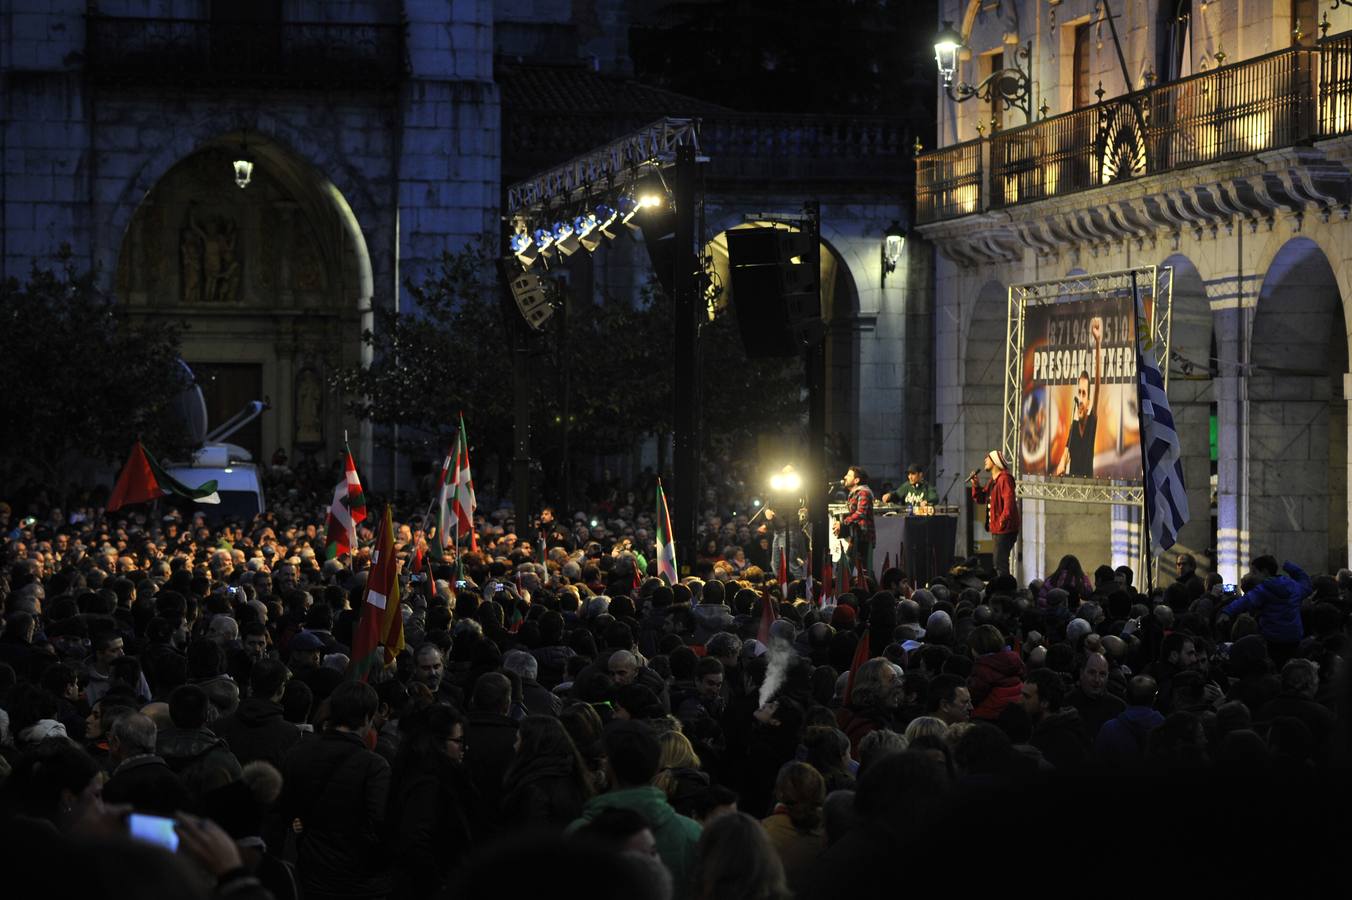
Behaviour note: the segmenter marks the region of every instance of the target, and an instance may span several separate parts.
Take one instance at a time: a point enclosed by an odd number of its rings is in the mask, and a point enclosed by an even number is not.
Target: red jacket
[[[992,534],[1005,534],[1016,533],[1020,530],[1021,520],[1016,498],[1014,480],[1007,470],[1001,470],[985,489],[974,482],[971,486],[971,494],[976,503],[987,503],[987,531]]]
[[[1025,667],[1018,653],[1008,650],[980,655],[975,659],[972,671],[967,683],[974,707],[972,717],[988,721],[996,721],[1006,705],[1020,700]]]

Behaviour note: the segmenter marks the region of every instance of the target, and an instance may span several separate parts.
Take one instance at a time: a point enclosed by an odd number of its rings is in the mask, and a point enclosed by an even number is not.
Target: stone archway
[[[204,381],[213,426],[248,399],[266,399],[273,408],[254,426],[231,439],[265,462],[279,448],[293,457],[312,456],[324,463],[341,447],[344,425],[339,398],[328,390],[329,377],[336,369],[362,361],[361,331],[368,326],[372,278],[367,244],[345,200],[332,184],[301,159],[273,142],[253,136],[248,147],[256,162],[251,183],[241,190],[231,178],[231,160],[239,143],[237,133],[208,142],[167,169],[143,197],[122,236],[116,272],[116,293],[135,317],[188,322],[182,353]]]
[[[980,287],[966,312],[967,326],[962,360],[961,403],[957,418],[948,430],[961,426],[963,455],[952,468],[955,474],[980,467],[982,458],[989,450],[1003,447],[1003,411],[1007,332],[1008,288],[996,281],[988,281]],[[982,508],[972,510],[973,521],[965,525],[958,542],[963,546],[968,539],[978,544],[990,540],[981,524]],[[947,495],[947,502],[957,504],[963,511],[968,509],[963,487],[955,484]],[[969,547],[962,546],[964,556]],[[945,434],[944,446],[949,445]]]
[[[857,461],[859,448],[859,296],[849,265],[833,244],[823,237],[820,248],[820,272],[822,315],[825,327],[827,467],[831,472]],[[720,284],[730,285],[726,231],[762,227],[796,228],[781,222],[753,221],[737,224],[719,231],[707,246]]]
[[[1213,482],[1216,472],[1212,451],[1212,418],[1215,413],[1214,359],[1214,327],[1203,280],[1193,262],[1182,254],[1175,254],[1164,260],[1160,267],[1173,267],[1173,279],[1170,350],[1171,356],[1168,391],[1176,429],[1181,443],[1190,517],[1178,536],[1177,551],[1196,553],[1216,548],[1216,532]]]
[[[1249,544],[1253,555],[1269,553],[1281,560],[1290,558],[1313,572],[1335,570],[1347,561],[1347,412],[1343,386],[1348,364],[1347,334],[1342,301],[1333,270],[1323,250],[1312,240],[1300,236],[1281,246],[1264,276],[1252,322],[1247,380],[1249,407],[1247,488]]]

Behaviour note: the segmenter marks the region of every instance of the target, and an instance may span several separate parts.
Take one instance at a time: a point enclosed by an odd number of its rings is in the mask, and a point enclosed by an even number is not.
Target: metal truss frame
[[[649,164],[673,164],[677,147],[692,146],[699,155],[698,119],[666,117],[640,128],[612,142],[510,186],[507,191],[507,217],[538,214],[553,203],[577,201],[588,192],[602,186],[621,186],[642,166]]]
[[[1011,285],[1008,291],[1005,382],[1003,413],[1003,449],[1012,466],[1016,482],[1016,496],[1023,498],[1069,502],[1144,506],[1144,489],[1140,481],[1098,481],[1064,478],[1026,480],[1019,477],[1021,459],[1018,442],[1026,306],[1046,305],[1073,299],[1131,295],[1133,278],[1143,299],[1151,300],[1151,338],[1147,345],[1148,352],[1153,352],[1162,374],[1167,393],[1171,331],[1173,272],[1171,267],[1147,266],[1101,273],[1077,275],[1037,282]]]

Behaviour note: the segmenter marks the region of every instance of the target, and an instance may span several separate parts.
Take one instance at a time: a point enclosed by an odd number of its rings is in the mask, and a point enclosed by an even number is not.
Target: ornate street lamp
[[[899,263],[905,240],[905,232],[898,220],[894,220],[884,233],[884,240],[882,246],[882,281],[885,285],[887,275],[895,271]]]
[[[1017,48],[1015,67],[997,70],[975,85],[960,81],[954,85],[958,54],[963,45],[963,38],[947,20],[934,41],[936,63],[948,97],[957,103],[976,98],[987,101],[998,98],[1006,109],[1017,108],[1024,113],[1026,122],[1032,122],[1031,87],[1031,41]],[[1019,67],[1021,61],[1024,67]]]

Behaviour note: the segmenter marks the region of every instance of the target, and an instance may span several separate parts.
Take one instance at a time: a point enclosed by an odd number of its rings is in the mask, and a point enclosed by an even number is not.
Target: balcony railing
[[[942,152],[926,154],[917,159],[917,215],[920,222],[931,222],[966,215],[983,209],[982,187],[983,177],[982,141],[974,140],[944,148]]]
[[[982,139],[955,145],[917,157],[917,212],[921,223],[941,221],[988,209],[1005,208],[1150,175],[1309,142],[1317,137],[1352,133],[1352,37],[1351,33],[1319,42],[1315,48],[1291,48],[1109,100]]]
[[[405,74],[404,28],[399,24],[281,22],[215,22],[206,20],[109,17],[95,14],[87,19],[86,68],[92,79],[101,83],[219,88],[248,86],[353,90],[390,88],[398,84]]]

